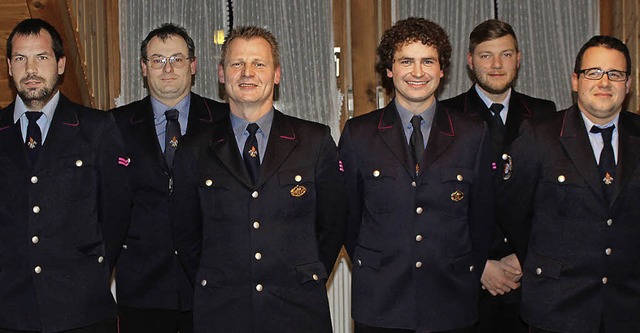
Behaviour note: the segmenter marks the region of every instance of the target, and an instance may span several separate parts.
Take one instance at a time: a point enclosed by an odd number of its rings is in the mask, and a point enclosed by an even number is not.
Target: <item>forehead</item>
[[[495,39],[485,41],[477,44],[474,50],[474,53],[483,52],[499,52],[507,50],[516,50],[516,42],[512,35],[506,35]]]
[[[183,38],[174,35],[170,35],[164,40],[157,36],[154,36],[149,42],[147,46],[147,54],[172,55],[178,53],[182,53],[186,55],[188,52],[188,47],[186,43]]]
[[[249,56],[272,59],[272,51],[271,46],[267,40],[261,37],[254,37],[252,38],[236,38],[229,43],[227,50],[227,52],[230,58],[233,57],[245,57]]]
[[[39,35],[22,35],[18,34],[14,35],[11,43],[12,47],[12,54],[25,54],[30,53],[34,54],[49,53],[53,54],[52,39],[49,33],[45,30],[40,30]]]
[[[401,44],[397,44],[395,50],[394,54],[394,58],[399,58],[403,57],[412,58],[417,58],[438,57],[438,50],[434,46],[430,45],[426,45],[419,41],[413,41],[411,42],[405,42]]]
[[[624,54],[617,50],[611,49],[601,46],[596,46],[587,49],[582,56],[581,65],[582,69],[598,67],[604,70],[616,69],[622,71],[626,70],[626,60]]]

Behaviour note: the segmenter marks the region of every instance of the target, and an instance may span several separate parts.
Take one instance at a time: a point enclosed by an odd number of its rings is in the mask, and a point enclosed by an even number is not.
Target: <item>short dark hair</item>
[[[279,51],[279,47],[275,36],[268,30],[264,28],[255,26],[240,26],[231,30],[223,43],[221,51],[220,64],[223,65],[227,54],[228,46],[234,39],[239,38],[243,39],[262,38],[266,40],[270,45],[275,67],[280,66]]]
[[[399,21],[384,32],[376,52],[378,59],[376,66],[377,71],[387,92],[393,91],[393,83],[391,79],[386,76],[386,71],[391,70],[394,59],[395,52],[402,46],[407,43],[420,42],[425,45],[434,47],[438,53],[438,60],[442,71],[447,69],[450,65],[450,60],[452,49],[448,36],[443,28],[437,24],[423,18],[410,17]]]
[[[140,55],[142,60],[147,60],[147,46],[151,39],[157,36],[159,38],[164,42],[169,38],[173,36],[178,36],[182,38],[187,45],[188,49],[188,57],[193,59],[195,56],[195,45],[193,39],[190,37],[185,28],[172,23],[165,23],[150,32],[142,42],[140,48]]]
[[[274,34],[265,28],[254,26],[239,26],[232,29],[226,37],[221,49],[221,54],[219,63],[224,69],[224,62],[226,58],[229,45],[230,45],[233,40],[239,38],[247,40],[254,38],[262,38],[268,42],[271,48],[272,57],[276,68],[280,66],[279,46]],[[218,85],[218,94],[222,99],[226,99],[226,93],[224,84],[220,83]],[[276,101],[279,99],[279,85],[275,84],[273,92],[273,100]]]
[[[25,36],[40,35],[41,31],[44,30],[48,32],[52,39],[52,48],[57,61],[64,56],[64,51],[62,38],[55,28],[47,22],[41,19],[33,18],[26,19],[17,24],[10,34],[7,39],[6,54],[7,59],[11,60],[12,48],[12,43],[15,36]]]
[[[511,25],[502,21],[494,19],[490,19],[483,22],[476,26],[470,34],[469,41],[469,48],[468,52],[472,54],[477,46],[482,42],[494,40],[508,35],[512,36],[515,42],[515,48],[518,52],[518,43],[516,35]]]
[[[611,36],[598,35],[591,37],[588,42],[583,45],[576,57],[574,69],[574,73],[579,75],[581,69],[581,65],[583,56],[587,49],[594,47],[603,47],[619,51],[625,56],[626,62],[626,71],[627,75],[631,75],[631,58],[628,47],[622,41],[617,38]]]

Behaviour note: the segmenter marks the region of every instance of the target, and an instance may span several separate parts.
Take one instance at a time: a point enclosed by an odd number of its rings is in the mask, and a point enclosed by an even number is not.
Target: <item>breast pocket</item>
[[[280,201],[280,209],[284,215],[297,218],[304,215],[311,214],[315,214],[315,176],[313,168],[290,170],[283,170],[277,174],[280,189],[279,193]]]
[[[473,170],[468,168],[444,168],[440,170],[439,188],[433,192],[439,194],[439,198],[434,198],[435,203],[444,214],[453,217],[466,217],[468,212],[469,199],[471,194],[470,192],[474,177]]]
[[[558,216],[569,218],[576,218],[581,216],[583,211],[582,207],[584,200],[584,194],[587,186],[582,177],[573,170],[553,169],[544,172],[539,191],[540,198],[539,202],[544,203],[545,207],[538,207],[540,211],[554,213]]]
[[[365,171],[363,176],[364,186],[364,203],[368,211],[375,213],[389,213],[394,211],[399,205],[398,200],[400,200],[398,193],[398,178],[401,171],[398,167],[392,167],[381,166]]]
[[[55,178],[55,187],[59,189],[58,195],[65,194],[65,199],[70,202],[75,202],[83,200],[94,200],[97,189],[98,179],[98,167],[95,155],[92,151],[87,148],[79,152],[63,156],[58,159],[56,163],[56,168],[52,170],[50,177]]]

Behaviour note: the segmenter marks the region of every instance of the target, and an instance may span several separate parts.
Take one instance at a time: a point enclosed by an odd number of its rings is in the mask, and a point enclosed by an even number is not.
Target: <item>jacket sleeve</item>
[[[103,133],[97,138],[98,153],[99,197],[99,219],[105,245],[105,249],[110,269],[114,267],[125,239],[131,220],[132,195],[127,167],[130,161],[125,153],[122,136],[118,130],[112,114],[108,112]]]
[[[346,193],[344,188],[343,177],[340,171],[337,151],[335,143],[330,133],[330,129],[326,127],[322,140],[319,157],[316,167],[316,178],[317,218],[316,231],[318,239],[320,258],[327,270],[327,274],[331,273],[336,259],[344,242],[345,234],[345,226],[347,210],[347,204]]]

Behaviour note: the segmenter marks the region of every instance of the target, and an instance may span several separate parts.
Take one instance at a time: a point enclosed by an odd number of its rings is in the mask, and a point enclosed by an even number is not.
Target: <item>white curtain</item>
[[[497,2],[498,18],[511,24],[517,36],[522,56],[522,61],[516,88],[520,92],[537,97],[553,100],[560,109],[572,105],[571,78],[575,57],[580,47],[592,36],[599,33],[599,0],[510,0]],[[494,0],[396,0],[397,20],[412,16],[421,16],[440,24],[449,34],[453,49],[451,70],[447,73],[448,79],[439,96],[441,100],[460,94],[470,88],[472,82],[467,74],[466,57],[469,34],[476,25],[487,19],[494,18]]]

